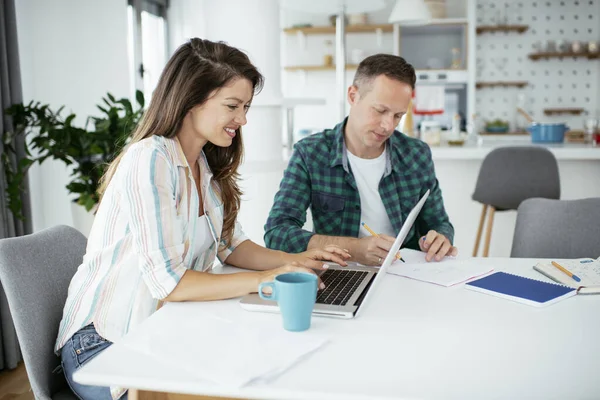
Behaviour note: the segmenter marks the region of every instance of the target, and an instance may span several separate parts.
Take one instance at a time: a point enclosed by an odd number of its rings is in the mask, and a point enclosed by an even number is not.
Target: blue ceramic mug
[[[310,328],[312,313],[316,300],[318,281],[316,275],[312,274],[296,272],[277,275],[273,282],[264,282],[259,285],[258,292],[261,299],[277,301],[283,318],[284,329],[295,332],[303,331]],[[267,295],[263,293],[263,288],[269,287],[273,290],[271,295]]]

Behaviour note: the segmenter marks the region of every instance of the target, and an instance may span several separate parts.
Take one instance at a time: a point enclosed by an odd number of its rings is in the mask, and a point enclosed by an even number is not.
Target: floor
[[[23,362],[15,369],[0,372],[0,400],[34,400],[34,397],[30,387],[25,368]],[[216,397],[190,396],[178,395],[154,394],[150,392],[145,392],[144,399],[179,400],[235,400],[235,399]]]
[[[31,391],[25,368],[23,362],[15,369],[0,372],[0,400],[34,400],[33,394]]]

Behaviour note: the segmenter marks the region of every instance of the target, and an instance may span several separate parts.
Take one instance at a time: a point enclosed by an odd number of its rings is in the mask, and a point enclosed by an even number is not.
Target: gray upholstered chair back
[[[0,240],[0,280],[4,288],[12,315],[30,383],[36,399],[51,399],[53,396],[64,398],[66,382],[61,371],[52,373],[60,363],[60,359],[54,354],[53,350],[70,282],[85,254],[87,240],[79,231],[67,226],[57,226],[30,235]],[[60,392],[60,396],[54,396]]]
[[[531,199],[524,201],[518,209],[515,231],[511,253],[511,257],[542,258],[578,258],[591,257],[596,258],[600,256],[600,198],[590,198],[578,200],[565,200]]]
[[[475,201],[492,206],[498,210],[516,210],[523,200],[536,197],[554,199],[560,199],[560,182],[557,162],[553,154],[547,148],[531,146],[521,146],[517,147],[503,147],[495,149],[486,156],[480,169],[475,190],[472,197]]]

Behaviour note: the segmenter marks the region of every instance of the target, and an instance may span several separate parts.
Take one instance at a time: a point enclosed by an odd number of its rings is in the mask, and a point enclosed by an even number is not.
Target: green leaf
[[[65,123],[66,126],[70,126],[72,122],[76,116],[75,114],[72,114],[70,115],[66,118]]]
[[[142,91],[138,90],[136,90],[136,100],[140,107],[141,108],[143,108],[145,104],[144,99],[144,95]]]
[[[126,99],[122,99],[118,101],[120,102],[119,103],[123,105],[126,115],[133,114],[133,109],[130,101]]]
[[[102,154],[104,153],[104,149],[97,144],[90,146],[90,150],[89,148],[90,154]]]
[[[96,203],[95,199],[90,196],[90,197],[87,198],[84,205],[87,211],[89,211],[94,207]]]
[[[23,169],[24,169],[28,167],[34,163],[34,160],[28,159],[29,158],[24,158],[19,161],[19,167]]]
[[[107,96],[111,101],[112,103],[116,103],[116,99],[115,98],[112,94],[108,92],[107,95]]]
[[[79,182],[72,182],[66,186],[70,193],[85,193],[88,189],[87,185],[84,184]]]
[[[97,105],[98,110],[99,109],[106,114],[108,114],[108,110],[99,105]],[[96,119],[95,117],[94,119]]]

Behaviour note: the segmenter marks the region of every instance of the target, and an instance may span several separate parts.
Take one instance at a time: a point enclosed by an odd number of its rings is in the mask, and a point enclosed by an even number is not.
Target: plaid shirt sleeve
[[[443,201],[442,194],[435,172],[434,164],[431,155],[431,150],[427,145],[427,159],[425,177],[426,181],[423,187],[423,193],[419,194],[422,196],[428,188],[431,190],[428,198],[423,207],[423,208],[416,221],[418,232],[422,235],[426,234],[429,230],[433,230],[444,235],[453,244],[454,233],[454,229],[446,212]],[[415,243],[408,244],[407,247],[418,249],[418,241],[421,236],[417,236],[412,240],[416,240]]]
[[[311,183],[306,163],[297,144],[281,181],[279,190],[275,196],[274,203],[265,226],[265,233],[264,238],[266,247],[291,253],[297,253],[306,251],[309,241],[315,233],[301,229],[306,221],[306,211],[310,205]]]

